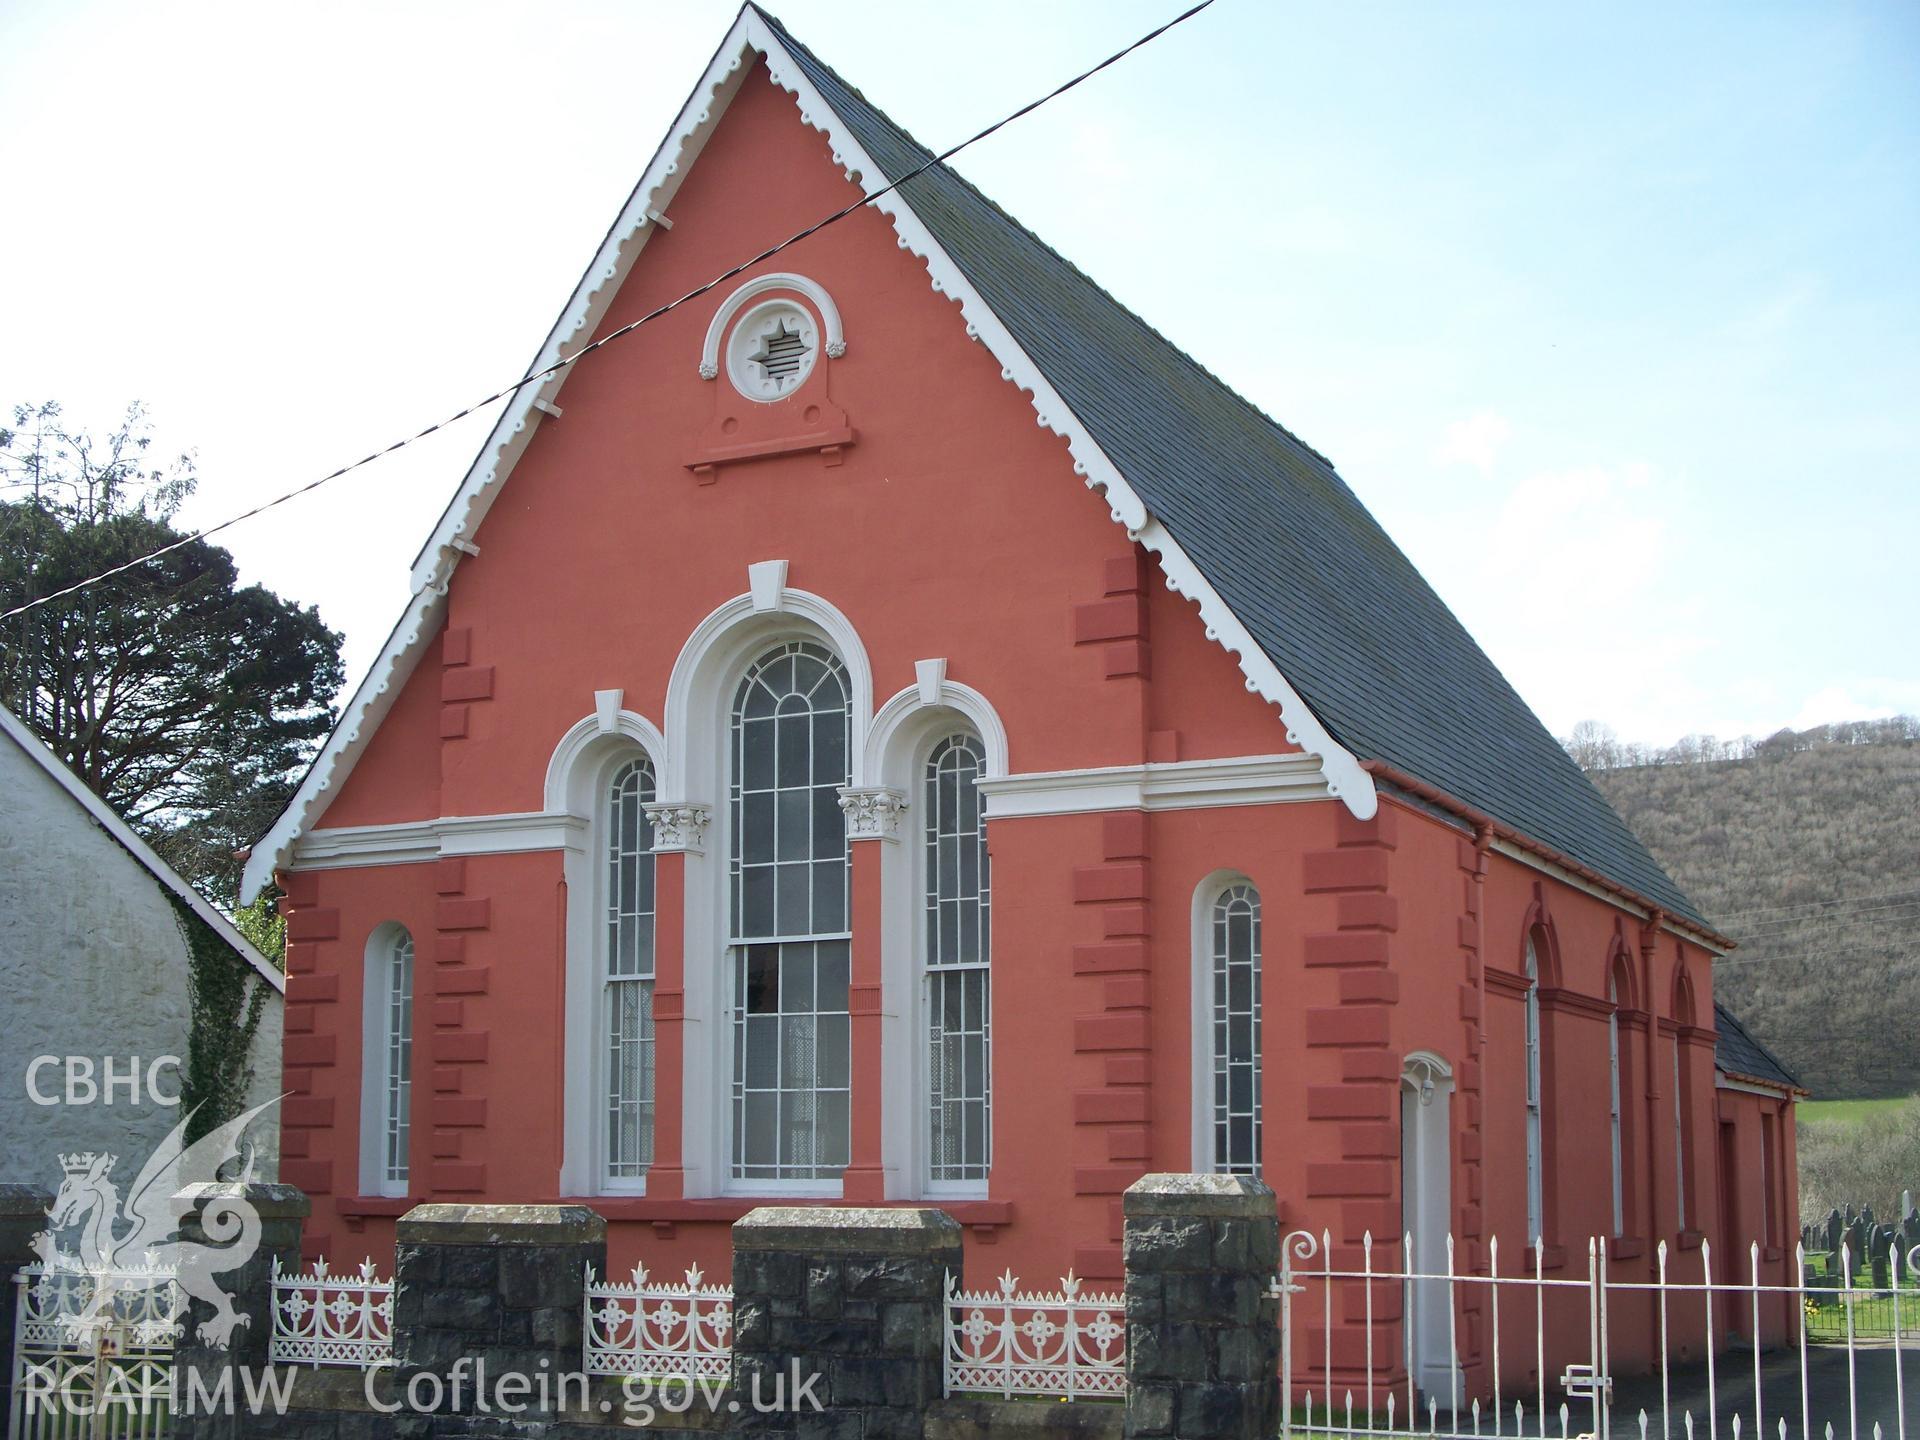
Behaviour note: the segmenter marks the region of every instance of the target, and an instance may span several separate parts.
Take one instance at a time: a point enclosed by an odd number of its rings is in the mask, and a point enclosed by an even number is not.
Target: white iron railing
[[[173,1351],[183,1326],[185,1299],[170,1267],[148,1265],[102,1270],[31,1265],[15,1273],[15,1343],[11,1358],[12,1396],[7,1433],[10,1440],[60,1440],[84,1436],[91,1440],[163,1440],[170,1430]]]
[[[1444,1271],[1381,1262],[1371,1233],[1362,1237],[1358,1269],[1335,1267],[1330,1232],[1288,1234],[1275,1287],[1282,1314],[1282,1436],[1428,1436],[1448,1440],[1598,1436],[1775,1440],[1907,1440],[1913,1356],[1920,1347],[1920,1247],[1885,1258],[1885,1284],[1863,1284],[1845,1244],[1831,1284],[1808,1284],[1805,1249],[1796,1246],[1792,1283],[1764,1283],[1762,1247],[1747,1247],[1745,1280],[1717,1274],[1711,1242],[1698,1245],[1698,1279],[1674,1279],[1667,1244],[1658,1244],[1651,1278],[1612,1279],[1605,1240],[1590,1240],[1584,1278],[1537,1275],[1530,1264],[1503,1274],[1498,1238],[1488,1241],[1485,1273],[1462,1273],[1447,1236]],[[1636,1339],[1653,1373],[1620,1378],[1612,1374],[1620,1339]],[[1423,1303],[1441,1336],[1438,1356],[1415,1353]],[[1335,1348],[1335,1335],[1359,1326],[1359,1353]],[[1475,1308],[1480,1342],[1469,1354],[1463,1320]],[[1674,1356],[1684,1343],[1696,1358],[1677,1364]],[[1401,1236],[1401,1257],[1414,1254],[1412,1236]]]
[[[697,1266],[685,1271],[685,1284],[654,1283],[643,1264],[634,1266],[630,1284],[597,1280],[592,1265],[587,1266],[584,1304],[585,1368],[588,1374],[664,1378],[721,1378],[730,1374],[733,1292],[730,1286],[704,1284],[702,1271]]]
[[[271,1282],[273,1328],[269,1344],[269,1360],[274,1363],[368,1369],[390,1363],[392,1356],[393,1281],[378,1279],[372,1258],[365,1259],[355,1273],[333,1274],[324,1258],[318,1259],[309,1271],[285,1273],[275,1258]]]
[[[951,1272],[946,1279],[945,1330],[945,1393],[965,1392],[1075,1397],[1125,1395],[1124,1298],[1120,1293],[1081,1293],[1081,1282],[1069,1272],[1056,1293],[1020,1293],[1017,1278],[1009,1271],[1000,1276],[998,1292],[963,1292]]]

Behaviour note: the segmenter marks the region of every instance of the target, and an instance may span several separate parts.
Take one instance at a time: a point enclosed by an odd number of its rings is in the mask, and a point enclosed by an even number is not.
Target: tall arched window
[[[1612,1233],[1616,1238],[1625,1234],[1625,1183],[1624,1179],[1622,1077],[1619,1012],[1620,994],[1617,974],[1610,971],[1608,989],[1608,1028],[1610,1083],[1610,1142],[1612,1189]]]
[[[1212,902],[1208,922],[1212,1087],[1212,1168],[1218,1173],[1260,1174],[1262,1160],[1261,901],[1253,885],[1239,881],[1226,887]]]
[[[409,931],[395,923],[376,928],[367,944],[364,995],[362,1114],[362,1186],[364,1193],[401,1198],[408,1193],[409,1163],[414,944]]]
[[[604,1179],[613,1183],[642,1180],[653,1158],[654,1134],[655,1038],[653,1000],[655,969],[655,864],[652,828],[644,807],[657,797],[652,763],[642,756],[619,765],[608,784],[602,829],[606,871],[606,916],[601,938],[603,1092],[605,1120]]]
[[[1529,934],[1525,955],[1525,972],[1528,983],[1525,998],[1525,1064],[1527,1183],[1527,1244],[1533,1244],[1544,1237],[1544,1196],[1542,1062],[1539,959],[1535,938]]]
[[[977,782],[985,772],[985,748],[975,734],[959,733],[942,738],[933,748],[925,769],[923,946],[928,1055],[928,1182],[933,1185],[985,1183],[991,1155],[990,1045],[990,883],[985,820]]]
[[[765,653],[749,668],[737,691],[731,719],[730,834],[732,1001],[732,1175],[737,1182],[836,1181],[848,1162],[850,1136],[848,845],[838,791],[849,783],[849,683],[840,659],[818,644],[792,641]]]
[[[1690,979],[1682,967],[1676,974],[1673,1005],[1674,1014],[1673,1065],[1675,1182],[1676,1231],[1686,1231],[1689,1223],[1688,1204],[1690,1185],[1688,1166],[1688,1141],[1691,1098],[1688,1092],[1690,1076],[1686,1060],[1684,1030],[1694,1024],[1694,1006]]]

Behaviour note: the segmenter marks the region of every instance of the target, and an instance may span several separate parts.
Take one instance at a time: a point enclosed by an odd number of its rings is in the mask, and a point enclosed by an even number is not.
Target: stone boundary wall
[[[418,1205],[399,1222],[394,1281],[393,1365],[376,1370],[268,1367],[274,1259],[296,1268],[308,1200],[289,1185],[201,1185],[182,1195],[186,1237],[221,1232],[220,1206],[246,1201],[261,1217],[260,1247],[242,1269],[218,1277],[238,1317],[221,1346],[218,1307],[195,1297],[188,1314],[196,1332],[178,1346],[172,1440],[374,1440],[378,1437],[573,1440],[619,1433],[796,1435],[815,1440],[1075,1440],[1191,1440],[1272,1435],[1277,1422],[1279,1341],[1272,1287],[1279,1240],[1273,1192],[1245,1177],[1148,1175],[1124,1196],[1129,1398],[1125,1401],[944,1397],[946,1276],[962,1273],[962,1228],[939,1208],[760,1207],[734,1225],[733,1364],[731,1378],[649,1392],[642,1412],[622,1381],[583,1375],[585,1268],[606,1269],[605,1220],[584,1205]],[[0,1186],[0,1275],[11,1278],[45,1220],[46,1192]],[[181,1388],[192,1378],[200,1394],[246,1395],[271,1374],[288,1396],[283,1410],[194,1413]],[[500,1387],[507,1374],[533,1378],[510,1396]]]

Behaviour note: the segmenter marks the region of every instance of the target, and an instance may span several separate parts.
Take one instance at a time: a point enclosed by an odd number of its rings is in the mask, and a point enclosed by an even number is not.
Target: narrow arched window
[[[1608,1030],[1610,1089],[1610,1137],[1613,1235],[1619,1237],[1625,1233],[1625,1189],[1624,1176],[1622,1082],[1619,1012],[1620,995],[1617,975],[1610,972],[1608,990]]]
[[[368,941],[365,969],[363,1045],[362,1140],[362,1177],[364,1192],[394,1198],[408,1194],[409,1165],[414,943],[409,931],[391,923],[377,928]]]
[[[1530,935],[1527,942],[1525,960],[1527,987],[1525,997],[1525,1082],[1527,1181],[1527,1242],[1531,1245],[1543,1239],[1544,1211],[1542,1059],[1539,960],[1534,938]]]
[[[1261,963],[1262,949],[1260,896],[1254,887],[1244,882],[1230,885],[1213,900],[1208,921],[1210,968],[1210,1020],[1212,1036],[1212,1159],[1215,1172],[1259,1175],[1262,1161]]]
[[[733,1178],[744,1181],[835,1181],[848,1162],[850,1074],[848,846],[838,792],[849,783],[850,688],[844,667],[833,653],[810,642],[788,642],[760,656],[738,687],[731,719],[730,828],[732,1023],[731,1105]]]
[[[926,766],[924,824],[924,948],[928,1057],[928,1183],[982,1183],[987,1179],[991,1153],[990,1049],[990,884],[985,819],[977,783],[985,771],[985,749],[977,736],[961,732],[936,743]]]
[[[1694,1024],[1694,1006],[1690,981],[1683,968],[1676,977],[1674,1000],[1673,1076],[1676,1230],[1684,1231],[1688,1228],[1690,1179],[1688,1169],[1688,1141],[1691,1098],[1689,1091],[1690,1075],[1685,1053],[1685,1030]]]
[[[652,829],[644,806],[655,799],[655,779],[651,761],[638,757],[619,766],[608,785],[602,828],[606,882],[606,914],[602,942],[602,1041],[605,1064],[605,1178],[611,1182],[642,1180],[653,1158],[655,1109],[654,1021],[655,933],[655,864]]]
[[[1683,1039],[1676,1033],[1674,1040],[1673,1059],[1674,1127],[1676,1230],[1684,1231],[1688,1225],[1687,1205],[1686,1080],[1682,1056]]]

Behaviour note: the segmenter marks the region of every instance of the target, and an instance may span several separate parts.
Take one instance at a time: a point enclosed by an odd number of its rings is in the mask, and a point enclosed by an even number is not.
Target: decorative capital
[[[846,352],[846,342],[842,339],[829,340],[825,348],[825,352],[829,358],[841,358]]]
[[[709,363],[703,363],[698,367],[701,380],[712,381],[718,378],[719,370],[717,364]]]
[[[872,839],[894,840],[898,838],[899,821],[908,804],[907,796],[901,791],[883,787],[865,788],[846,787],[839,790],[839,804],[847,820],[847,835],[849,840]]]
[[[712,816],[712,807],[684,802],[651,802],[643,806],[654,833],[653,853],[703,853],[705,835]]]

